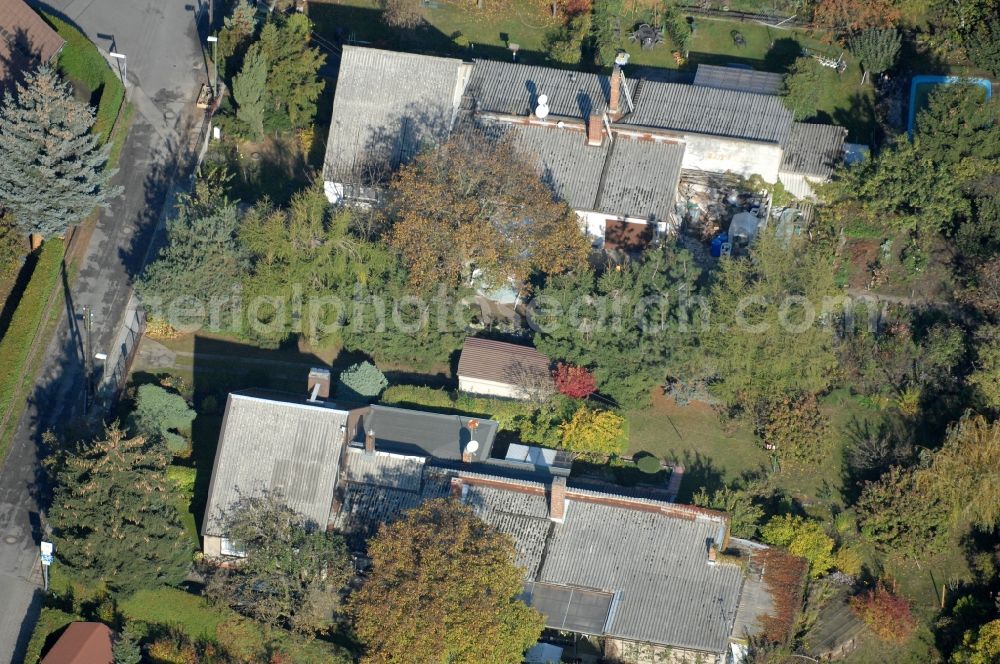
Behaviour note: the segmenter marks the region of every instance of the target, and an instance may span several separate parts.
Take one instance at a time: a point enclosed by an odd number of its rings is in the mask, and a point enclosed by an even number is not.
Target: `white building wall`
[[[758,174],[768,183],[775,183],[778,179],[778,175],[783,153],[782,148],[778,145],[748,142],[695,134],[685,134],[686,145],[682,165],[684,169],[707,171],[721,173],[730,172],[745,177]]]
[[[517,399],[522,399],[527,398],[521,389],[511,384],[473,378],[459,375],[459,391],[487,396]]]
[[[605,638],[604,647],[604,656],[611,661],[618,662],[622,664],[722,664],[725,660],[724,655],[703,652],[676,647],[672,647],[614,638]]]
[[[822,183],[822,180],[818,178],[811,178],[801,174],[782,171],[779,174],[779,179],[787,192],[799,199],[816,199],[813,185]]]
[[[324,192],[329,202],[333,204],[340,202],[344,194],[344,189],[343,184],[329,181],[324,181]]]

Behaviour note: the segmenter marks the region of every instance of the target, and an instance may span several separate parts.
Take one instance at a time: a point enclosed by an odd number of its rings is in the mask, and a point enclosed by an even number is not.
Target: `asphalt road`
[[[114,50],[125,55],[130,98],[136,109],[132,129],[125,144],[115,182],[124,186],[124,194],[102,213],[73,283],[64,282],[68,301],[57,333],[47,349],[43,370],[0,473],[0,664],[21,661],[41,604],[38,547],[43,528],[46,489],[39,465],[42,432],[60,430],[83,416],[84,349],[88,339],[79,315],[86,305],[93,313],[90,341],[94,353],[108,352],[131,294],[132,278],[140,271],[172,179],[186,177],[186,167],[177,165],[201,119],[193,104],[201,83],[207,82],[206,66],[196,21],[204,15],[200,0],[185,4],[185,0],[50,0],[47,6],[76,25],[104,51]]]

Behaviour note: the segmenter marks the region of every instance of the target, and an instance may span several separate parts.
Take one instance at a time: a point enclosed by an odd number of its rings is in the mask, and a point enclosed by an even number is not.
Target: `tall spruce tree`
[[[115,593],[128,594],[140,588],[181,581],[189,567],[191,548],[175,505],[170,502],[170,489],[166,475],[169,456],[164,445],[149,442],[141,437],[128,439],[122,430],[113,427],[107,430],[104,439],[78,445],[74,450],[56,457],[51,464],[56,487],[48,518],[56,533],[56,551],[61,561],[85,581],[104,584]]]
[[[239,219],[236,206],[224,193],[229,177],[224,171],[211,169],[200,174],[192,195],[182,197],[175,216],[166,222],[167,241],[153,262],[148,265],[137,285],[137,289],[151,318],[178,326],[207,324],[213,330],[232,329],[238,326],[231,316],[239,301],[239,286],[247,271],[247,261],[237,242]],[[202,307],[206,317],[201,317],[195,310],[195,319],[185,318],[183,312],[188,305]]]
[[[252,45],[248,51],[239,75],[233,80],[233,95],[237,105],[237,117],[247,129],[249,138],[258,142],[263,136],[263,125],[265,109],[265,97],[268,68],[267,57],[261,45],[261,41]]]
[[[304,14],[294,14],[286,19],[268,23],[262,30],[259,42],[268,62],[268,70],[266,86],[271,113],[285,116],[292,127],[303,127],[310,123],[316,111],[316,102],[324,85],[318,76],[318,71],[326,59],[318,49],[309,47],[311,28],[309,20]]]
[[[0,197],[13,214],[18,227],[25,233],[36,233],[47,237],[63,235],[68,226],[79,223],[97,206],[107,204],[108,199],[119,194],[122,188],[110,186],[109,181],[115,171],[106,168],[110,146],[101,146],[97,135],[91,132],[95,119],[93,110],[86,104],[75,99],[69,88],[49,66],[43,66],[27,75],[24,83],[16,85],[16,93],[7,92],[0,113]]]

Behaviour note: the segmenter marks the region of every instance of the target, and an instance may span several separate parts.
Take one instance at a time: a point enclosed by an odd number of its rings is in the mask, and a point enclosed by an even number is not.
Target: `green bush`
[[[377,399],[382,392],[388,385],[388,381],[383,373],[372,363],[367,361],[355,364],[341,372],[338,377],[337,396],[351,401],[370,402]]]
[[[639,470],[645,473],[650,474],[658,473],[661,469],[661,463],[658,457],[651,455],[645,455],[638,458],[635,463]]]
[[[102,143],[108,140],[120,107],[124,99],[125,90],[117,72],[113,71],[92,42],[73,26],[50,14],[44,14],[45,18],[66,42],[58,57],[58,68],[61,74],[70,80],[76,87],[83,86],[83,92],[92,94],[99,93],[96,118],[93,131],[101,136]]]
[[[167,467],[167,478],[176,485],[179,491],[190,496],[193,496],[196,479],[196,469],[188,466],[171,465]]]
[[[12,317],[6,333],[0,342],[0,416],[7,412],[22,381],[26,379],[26,366],[29,349],[40,332],[44,312],[50,296],[58,282],[64,249],[63,240],[53,239],[45,242],[39,253],[33,272]]]

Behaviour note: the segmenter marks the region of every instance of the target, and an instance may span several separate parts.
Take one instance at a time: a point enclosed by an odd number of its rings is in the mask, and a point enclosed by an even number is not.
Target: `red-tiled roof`
[[[458,376],[509,384],[518,385],[520,377],[527,375],[548,376],[550,369],[550,360],[532,347],[485,339],[469,337],[465,340],[458,367]]]
[[[23,0],[0,0],[0,83],[5,82],[18,69],[34,65],[33,60],[49,63],[66,42]]]
[[[41,664],[113,664],[112,645],[112,633],[109,627],[101,623],[87,622],[74,622],[69,625],[55,644],[41,661]]]

